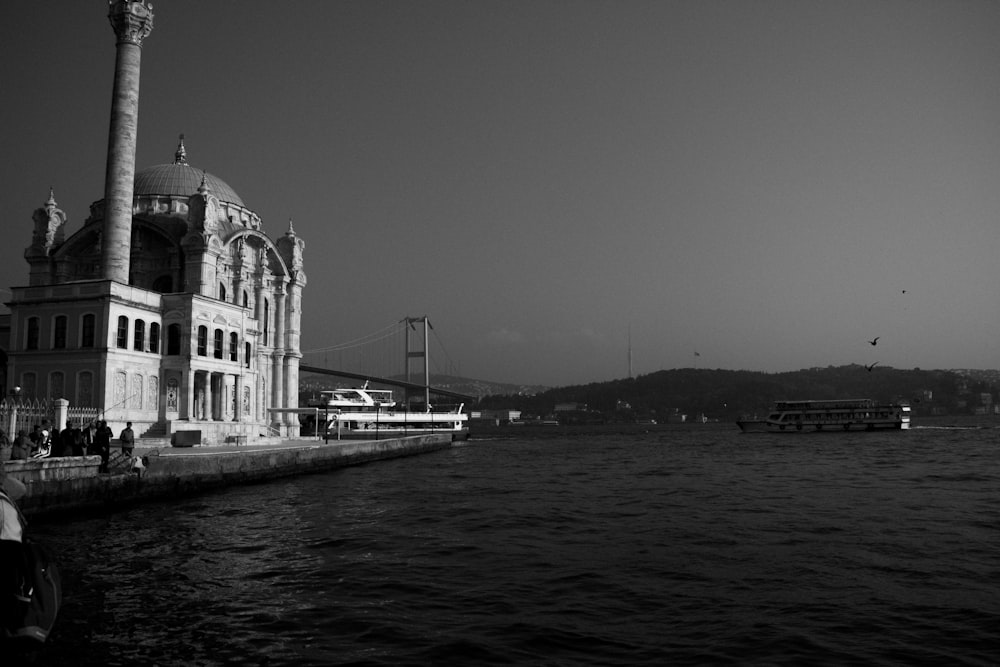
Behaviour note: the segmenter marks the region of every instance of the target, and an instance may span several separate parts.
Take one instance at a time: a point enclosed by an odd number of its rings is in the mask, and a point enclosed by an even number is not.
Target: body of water
[[[81,665],[388,665],[939,664],[994,665],[1000,654],[1000,429],[916,428],[907,432],[830,434],[740,434],[733,424],[674,426],[642,434],[530,433],[518,438],[475,439],[445,451],[132,507],[99,516],[32,522],[31,532],[55,552],[62,568],[66,598],[58,623],[36,664]]]

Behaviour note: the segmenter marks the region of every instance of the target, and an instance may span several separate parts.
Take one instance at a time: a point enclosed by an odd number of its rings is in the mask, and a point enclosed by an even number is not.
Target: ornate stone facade
[[[108,15],[119,39],[105,198],[94,203],[81,229],[66,235],[67,214],[58,208],[54,194],[34,214],[32,240],[24,255],[29,265],[28,286],[12,288],[8,386],[20,385],[23,396],[45,397],[54,392],[74,404],[100,408],[116,433],[126,421],[132,421],[138,433],[199,429],[208,442],[234,435],[254,437],[277,428],[286,437],[299,434],[296,415],[271,409],[298,408],[298,371],[304,244],[289,223],[287,232],[274,242],[265,234],[261,220],[223,180],[189,165],[182,137],[172,162],[137,171],[122,161],[134,160],[135,118],[116,123],[121,98],[138,108],[138,48],[152,27],[151,6],[137,0],[117,0]],[[131,67],[119,91],[123,47]],[[127,192],[125,220],[115,210]]]

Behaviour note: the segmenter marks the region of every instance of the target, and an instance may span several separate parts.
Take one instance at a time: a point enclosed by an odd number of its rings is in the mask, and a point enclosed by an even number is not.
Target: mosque
[[[33,233],[25,254],[29,268],[27,285],[11,287],[8,341],[4,341],[6,388],[18,387],[21,398],[66,398],[71,405],[98,408],[116,434],[130,420],[136,433],[166,437],[181,431],[200,431],[202,442],[220,442],[238,435],[251,441],[263,435],[298,436],[298,397],[304,244],[290,223],[284,235],[272,240],[265,232],[260,218],[225,181],[189,164],[182,135],[171,162],[135,170],[141,45],[153,28],[152,6],[144,0],[111,0],[109,16],[117,41],[104,197],[93,204],[81,229],[71,232],[51,190],[47,201],[33,213]]]

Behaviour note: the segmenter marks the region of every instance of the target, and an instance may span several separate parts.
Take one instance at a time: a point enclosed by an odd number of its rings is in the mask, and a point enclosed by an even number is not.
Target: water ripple
[[[635,436],[605,435],[482,441],[438,453],[227,490],[70,522],[41,523],[31,529],[58,552],[67,590],[64,611],[37,664],[333,665],[522,664],[526,665],[795,664],[996,664],[996,628],[1000,627],[1000,583],[997,568],[1000,457],[992,429],[918,429],[902,434],[850,434],[822,437],[742,436],[733,429],[705,425]]]

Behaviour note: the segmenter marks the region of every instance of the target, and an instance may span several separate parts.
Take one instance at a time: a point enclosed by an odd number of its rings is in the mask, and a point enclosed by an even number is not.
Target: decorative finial
[[[179,137],[179,142],[178,147],[175,153],[175,160],[174,164],[187,164],[186,156],[186,152],[184,144],[184,134],[182,133]]]
[[[109,0],[109,20],[120,44],[131,44],[141,47],[143,39],[149,35],[153,27],[153,6],[144,0]]]
[[[46,202],[46,206],[53,207],[58,206],[54,198],[54,190],[50,185],[50,191],[48,200]]]
[[[295,235],[292,218],[290,216],[288,223],[288,229],[287,233],[291,235]]]
[[[210,189],[207,184],[207,172],[203,171],[202,179],[198,189],[198,193],[204,195],[208,193]]]

